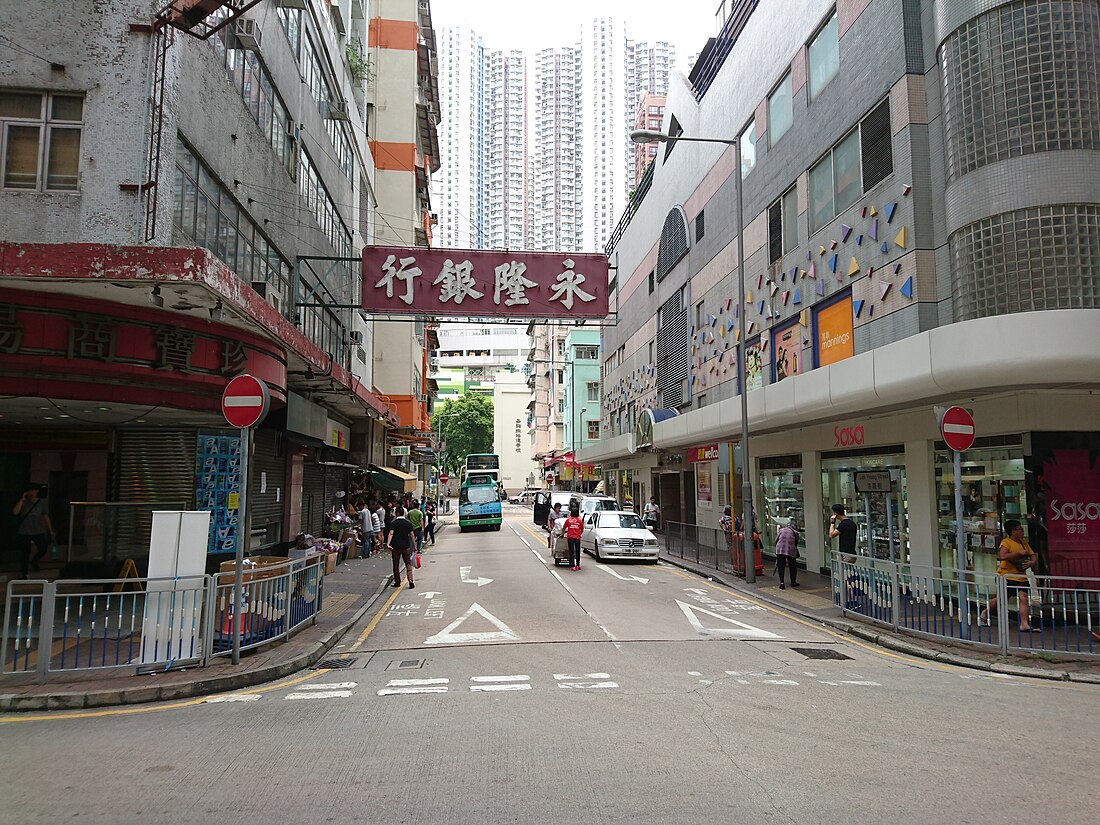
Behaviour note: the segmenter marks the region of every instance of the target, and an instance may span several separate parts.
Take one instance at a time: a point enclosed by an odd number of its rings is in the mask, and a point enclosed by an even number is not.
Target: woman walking
[[[777,568],[780,590],[785,589],[784,576],[785,567],[790,572],[791,587],[798,587],[797,574],[798,570],[797,559],[799,554],[797,545],[798,541],[798,534],[793,518],[778,530],[776,545],[776,554]]]

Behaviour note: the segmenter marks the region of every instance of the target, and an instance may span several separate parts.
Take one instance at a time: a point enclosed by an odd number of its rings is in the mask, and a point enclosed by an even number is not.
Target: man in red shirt
[[[563,525],[568,544],[571,565],[570,570],[576,571],[581,569],[580,560],[581,549],[580,540],[583,530],[583,523],[579,515],[579,510],[575,508],[570,510],[570,514]]]

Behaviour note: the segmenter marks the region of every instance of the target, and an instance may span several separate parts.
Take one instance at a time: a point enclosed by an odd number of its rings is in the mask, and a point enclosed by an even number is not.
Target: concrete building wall
[[[494,450],[501,458],[501,480],[509,494],[518,492],[529,483],[536,471],[536,466],[531,457],[527,442],[527,409],[530,393],[523,375],[519,373],[500,373],[496,378],[493,389],[494,419]]]

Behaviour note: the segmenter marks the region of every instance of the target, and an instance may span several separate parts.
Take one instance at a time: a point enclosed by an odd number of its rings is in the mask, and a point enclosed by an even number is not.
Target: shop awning
[[[416,476],[394,468],[377,465],[370,465],[370,478],[373,485],[382,489],[391,490],[399,492],[411,492],[415,490],[417,480]]]

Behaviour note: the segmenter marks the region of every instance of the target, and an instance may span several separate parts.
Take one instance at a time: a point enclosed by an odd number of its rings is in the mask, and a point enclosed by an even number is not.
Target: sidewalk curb
[[[172,701],[228,691],[234,691],[283,678],[312,665],[319,660],[336,644],[337,640],[367,613],[387,590],[388,578],[358,611],[347,621],[329,631],[309,650],[286,662],[239,673],[175,685],[138,687],[86,692],[67,691],[29,696],[14,694],[0,694],[0,712],[18,712],[92,709],[110,706],[140,704],[162,701]]]
[[[705,568],[699,569],[673,557],[660,556],[660,561],[696,574],[709,578],[779,609],[796,614],[803,618],[891,650],[919,658],[965,668],[1008,675],[1054,681],[1063,681],[1090,684],[1100,684],[1100,674],[1082,673],[1035,668],[1012,662],[993,661],[989,662],[951,653],[929,649],[881,632],[873,625],[861,623],[856,620],[835,619],[816,616],[797,605],[777,600],[755,590],[746,590],[740,580],[731,584],[722,572]]]

